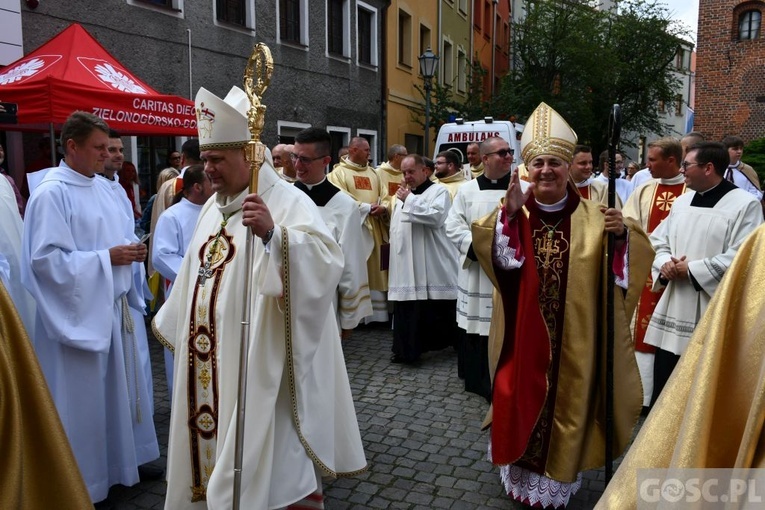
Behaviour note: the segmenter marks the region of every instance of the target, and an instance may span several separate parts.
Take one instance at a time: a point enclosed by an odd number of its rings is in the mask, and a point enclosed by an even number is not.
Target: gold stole
[[[193,290],[192,307],[192,314],[190,318],[187,359],[188,367],[187,389],[188,419],[191,458],[192,484],[192,502],[202,501],[206,500],[206,488],[215,465],[216,457],[218,414],[218,381],[217,350],[218,342],[215,319],[218,294],[225,266],[232,261],[236,251],[232,236],[226,232],[225,227],[229,216],[224,216],[219,233],[211,236],[198,253],[200,264],[199,276]]]
[[[656,348],[643,342],[651,316],[664,290],[652,293],[653,281],[650,272],[640,297],[635,325],[635,348],[637,352],[654,353]],[[685,192],[685,183],[669,185],[659,183],[655,188],[651,201],[647,224],[647,234],[652,233],[659,224],[667,217],[676,198]]]

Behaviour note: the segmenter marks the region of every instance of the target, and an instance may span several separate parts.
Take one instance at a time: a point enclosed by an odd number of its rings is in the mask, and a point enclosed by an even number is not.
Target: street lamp
[[[423,77],[426,103],[425,108],[424,155],[430,158],[429,151],[430,108],[431,101],[432,80],[434,76],[439,57],[431,51],[429,46],[424,53],[418,57],[420,68],[420,72]]]

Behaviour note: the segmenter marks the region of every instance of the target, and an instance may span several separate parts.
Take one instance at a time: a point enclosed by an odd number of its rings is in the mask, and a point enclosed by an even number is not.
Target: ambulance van
[[[436,140],[433,158],[435,161],[435,155],[444,150],[450,150],[457,153],[463,165],[469,165],[466,153],[468,144],[475,142],[479,143],[489,137],[500,137],[506,140],[514,153],[513,170],[520,163],[520,139],[523,129],[523,125],[507,121],[496,121],[491,117],[487,117],[483,120],[477,121],[466,121],[458,118],[454,123],[446,123],[441,126]]]

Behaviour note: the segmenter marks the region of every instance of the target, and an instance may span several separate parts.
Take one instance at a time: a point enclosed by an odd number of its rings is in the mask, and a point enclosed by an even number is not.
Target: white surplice
[[[389,272],[389,301],[437,300],[455,300],[457,295],[456,288],[458,269],[457,251],[446,236],[445,223],[451,204],[451,198],[448,188],[440,184],[432,183],[420,194],[411,193],[404,202],[395,198],[395,205],[390,227],[391,254]]]
[[[656,252],[652,267],[653,289],[657,290],[663,287],[659,279],[661,266],[673,257],[687,256],[688,269],[702,290],[698,292],[689,279],[673,280],[668,283],[650,320],[645,337],[646,343],[678,355],[685,351],[696,325],[706,309],[725,272],[730,265],[740,245],[751,232],[764,221],[760,203],[749,193],[740,189],[734,189],[726,193],[712,208],[690,206],[696,192],[688,192],[676,198],[668,216],[650,235],[650,241]]]
[[[488,336],[492,312],[493,285],[480,266],[477,260],[473,260],[467,256],[472,243],[471,224],[494,210],[505,195],[506,190],[480,190],[477,179],[473,179],[460,187],[455,197],[446,221],[446,233],[451,242],[457,247],[459,254],[459,265],[457,303],[457,325],[469,334]]]
[[[0,228],[0,277],[3,281],[15,305],[30,338],[34,335],[35,308],[34,300],[21,282],[21,260],[23,221],[19,213],[14,190],[7,179],[1,178],[0,183]]]
[[[72,170],[63,162],[49,170],[30,198],[26,215],[23,243],[22,281],[37,301],[35,347],[63,425],[92,499],[97,502],[106,498],[110,486],[117,484],[132,485],[139,481],[137,466],[158,458],[159,453],[143,371],[137,368],[136,341],[123,341],[123,331],[131,314],[123,315],[126,296],[133,302],[141,301],[136,294],[131,266],[111,266],[109,248],[130,243],[124,227],[124,213],[115,203],[107,182],[99,177],[88,178]]]
[[[279,178],[271,166],[263,164],[259,178],[259,194],[268,207],[276,227],[267,248],[258,237],[253,238],[252,300],[242,475],[242,508],[257,510],[286,506],[317,490],[315,464],[327,475],[361,473],[366,465],[332,303],[342,271],[343,256],[312,202],[303,192]],[[241,204],[247,194],[246,190],[230,201],[216,195],[205,204],[170,297],[155,318],[154,329],[161,341],[174,348],[176,382],[173,397],[168,458],[166,509],[229,509],[232,504],[240,340],[244,289],[246,228],[241,224]],[[287,309],[292,313],[288,340],[284,314]],[[290,286],[285,290],[282,278],[288,275]],[[285,264],[285,250],[290,262]]]
[[[373,314],[367,275],[367,261],[373,249],[373,240],[368,230],[363,226],[358,204],[352,197],[338,189],[326,179],[314,185],[300,184],[308,189],[309,197],[313,196],[309,193],[315,186],[322,187],[331,186],[338,191],[323,205],[317,204],[322,218],[341,249],[344,257],[344,265],[342,274],[334,301],[339,328],[349,330],[356,328],[365,318]]]

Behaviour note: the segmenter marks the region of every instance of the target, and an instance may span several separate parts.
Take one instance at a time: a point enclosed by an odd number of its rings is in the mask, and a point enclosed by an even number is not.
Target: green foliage
[[[657,105],[662,100],[669,104],[675,97],[679,83],[672,71],[680,36],[685,35],[684,29],[670,21],[666,5],[644,0],[620,0],[618,15],[594,9],[586,2],[567,0],[523,0],[527,15],[523,21],[513,25],[514,36],[512,46],[515,70],[504,79],[499,93],[494,102],[494,111],[516,113],[522,123],[542,100],[557,110],[571,125],[578,135],[580,143],[588,144],[599,150],[606,147],[608,116],[614,103],[621,104],[623,122],[622,131],[666,133],[668,129],[660,120]]]
[[[760,178],[760,182],[765,182],[765,138],[759,138],[752,141],[745,145],[742,160],[754,168]]]
[[[468,89],[463,100],[455,94],[453,87],[449,84],[439,84],[437,77],[434,77],[431,93],[431,142],[435,141],[440,126],[449,121],[450,117],[460,117],[466,120],[476,120],[483,119],[485,115],[490,115],[488,103],[482,100],[482,88],[483,78],[486,72],[481,66],[479,62],[475,62],[469,72],[467,78]],[[426,94],[423,86],[415,85],[416,89],[422,98],[422,106],[409,107],[413,121],[424,127],[424,106]]]

